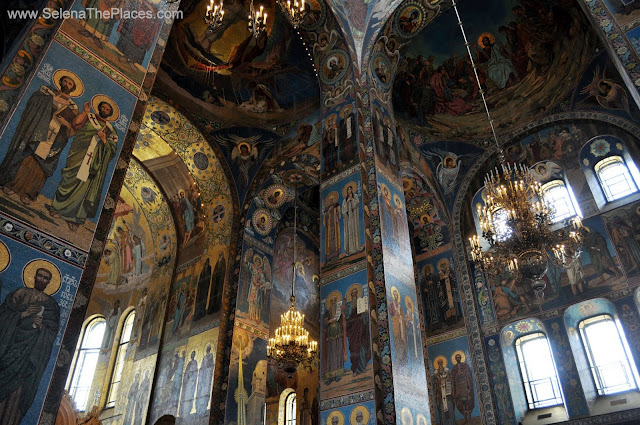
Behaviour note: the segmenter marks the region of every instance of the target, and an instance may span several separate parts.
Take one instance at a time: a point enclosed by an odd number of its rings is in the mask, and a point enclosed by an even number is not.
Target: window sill
[[[591,415],[597,415],[631,409],[640,407],[640,392],[635,390],[604,396],[599,396],[589,405]]]
[[[598,208],[599,206],[600,214],[620,207],[634,202],[640,199],[640,192],[635,192],[624,197],[611,202],[607,202],[603,204],[598,203]]]
[[[523,425],[542,425],[556,423],[566,421],[569,419],[566,409],[563,405],[549,407],[532,410],[529,410],[521,421]]]

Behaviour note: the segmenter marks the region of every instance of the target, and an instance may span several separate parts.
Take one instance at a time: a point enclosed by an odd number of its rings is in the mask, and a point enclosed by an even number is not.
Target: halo
[[[432,221],[432,217],[428,214],[424,214],[420,216],[420,222],[424,224],[424,219],[426,216],[427,220],[427,224],[430,224]]]
[[[429,268],[431,269],[431,273],[429,274],[433,274],[435,270],[433,265],[431,264],[426,264],[422,267],[421,272],[424,277],[426,275],[425,271]]]
[[[419,413],[416,417],[416,425],[427,425],[428,423],[426,418],[423,414]]]
[[[111,106],[113,111],[112,115],[104,120],[111,122],[115,121],[119,118],[120,114],[119,108],[113,99],[106,95],[99,94],[92,97],[91,105],[93,110],[97,115],[98,111],[98,107],[100,103],[105,102]]]
[[[363,423],[368,424],[370,415],[369,411],[367,410],[365,406],[361,405],[355,407],[352,411],[350,415],[350,423],[355,425],[356,421],[356,417],[358,412],[361,412],[363,417]]]
[[[465,353],[461,350],[458,350],[454,352],[451,357],[452,363],[453,364],[455,363],[455,359],[456,355],[460,354],[461,356],[461,363],[465,361],[466,357]]]
[[[330,121],[336,122],[337,120],[337,116],[339,116],[335,113],[331,113],[333,114],[328,115],[324,122],[325,122],[325,126],[327,122],[332,122]]]
[[[441,359],[443,362],[443,367],[446,368],[448,363],[447,358],[441,354],[434,359],[433,364],[435,369],[438,369],[438,363]]]
[[[54,84],[59,91],[61,89],[59,81],[63,77],[67,77],[73,80],[75,84],[76,88],[68,95],[71,97],[77,97],[81,96],[84,92],[84,84],[76,74],[68,70],[64,69],[59,69],[54,72],[53,77]]]
[[[347,191],[348,187],[351,187],[352,189],[353,194],[356,194],[357,189],[357,185],[356,182],[352,181],[352,182],[346,184],[343,189],[342,192],[344,198],[348,197],[347,196]]]
[[[391,291],[390,289],[392,301],[393,300],[395,299],[394,294],[398,293],[398,299],[400,299],[400,294],[398,288],[396,286],[392,286]]]
[[[446,168],[446,164],[448,160],[452,160],[455,166],[456,160],[453,156],[445,156],[443,160],[443,164],[445,164],[445,168]]]
[[[4,242],[0,241],[0,273],[7,269],[11,261],[11,254]]]
[[[409,295],[406,295],[404,299],[406,309],[409,311],[413,312],[414,310],[414,305],[413,301]]]
[[[403,425],[413,425],[413,417],[411,412],[408,407],[404,406],[401,410],[401,420]],[[405,418],[408,418],[408,421],[405,422]]]
[[[285,189],[280,185],[276,184],[271,186],[265,191],[264,198],[265,203],[268,207],[273,208],[278,208],[283,205],[286,200]],[[275,195],[280,190],[280,194],[276,197],[275,202],[271,202],[270,198]]]
[[[24,267],[22,277],[25,287],[33,288],[35,284],[35,274],[38,269],[43,268],[49,271],[52,276],[49,283],[43,292],[50,296],[57,293],[61,285],[61,274],[57,266],[48,260],[42,259],[36,259],[31,261]]]
[[[181,189],[178,191],[178,194],[179,196],[184,194],[185,196],[186,194],[185,190]]]
[[[357,292],[357,296],[358,298],[362,297],[363,293],[363,288],[361,284],[355,283],[349,287],[345,296],[351,298],[351,293],[354,288],[359,292]],[[354,301],[352,300],[351,300],[352,302]]]
[[[344,106],[340,112],[340,117],[343,118],[347,113],[351,113],[353,109],[353,106],[350,104],[348,104]]]
[[[240,148],[243,146],[246,146],[249,153],[247,156],[250,155],[252,148],[250,144],[246,142],[242,142],[237,145],[238,151],[238,152],[242,157],[243,155],[239,152],[241,152]]]
[[[483,38],[487,37],[493,45],[495,41],[494,35],[489,32],[484,32],[486,33],[482,33],[478,38],[478,44],[481,48],[485,48],[486,47],[483,42]]]
[[[412,188],[414,184],[412,179],[407,178],[403,178],[402,181],[403,187],[403,191],[405,191],[405,192],[411,189]]]
[[[338,425],[344,425],[344,417],[343,413],[337,410],[331,412],[327,418],[327,420],[326,424],[329,425],[333,425],[331,420],[335,417],[339,418],[338,419]]]
[[[389,190],[388,186],[384,183],[381,183],[380,186],[380,193],[383,195],[381,196],[388,198],[386,199],[390,199],[391,193]],[[388,195],[389,196],[385,196],[385,190],[384,190],[385,188]]]
[[[336,203],[339,196],[337,191],[331,191],[325,198],[325,205],[332,204]]]
[[[326,298],[325,304],[328,305],[328,301],[332,298],[335,297],[336,299],[336,303],[341,302],[342,300],[342,294],[340,291],[336,290],[335,290],[328,294],[328,295]]]
[[[438,263],[438,269],[441,270],[448,269],[450,264],[449,259],[445,258],[442,258]]]
[[[401,199],[399,195],[398,194],[394,194],[393,197],[394,205],[397,207],[401,208],[403,204]]]
[[[263,264],[263,260],[261,256],[259,254],[255,254],[252,259],[252,261],[254,264],[256,259],[260,260],[260,264],[262,265]]]
[[[260,234],[264,236],[268,234],[272,229],[272,221],[270,216],[269,211],[261,208],[261,209],[256,210],[252,216],[252,224],[255,230]],[[263,216],[265,219],[264,228],[259,227],[261,226],[256,225]]]

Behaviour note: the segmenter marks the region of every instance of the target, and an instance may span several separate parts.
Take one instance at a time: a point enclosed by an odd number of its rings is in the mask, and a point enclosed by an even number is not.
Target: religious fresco
[[[225,412],[226,418],[224,423],[251,424],[264,423],[264,406],[266,397],[267,367],[266,353],[267,341],[252,334],[236,326],[233,332],[233,344],[231,349],[226,407]]]
[[[454,269],[453,254],[451,250],[415,263],[419,273],[419,285],[423,311],[425,331],[427,336],[438,334],[456,328],[464,326],[464,322],[459,284]]]
[[[631,24],[639,18],[640,18],[640,4],[633,1],[623,0],[603,0],[603,2],[609,10],[618,24],[618,25],[623,26]]]
[[[474,383],[475,382],[473,368],[470,357],[470,350],[467,338],[465,336],[437,344],[431,345],[427,348],[430,362],[434,366],[431,370],[431,393],[436,416],[436,425],[454,425],[461,421],[466,424],[481,424],[480,410]]]
[[[1,139],[7,141],[0,146],[1,167],[0,184],[2,188],[3,210],[33,226],[67,241],[84,250],[88,250],[102,206],[106,185],[110,181],[136,99],[111,80],[57,43],[53,42],[5,128]],[[42,117],[39,110],[50,102],[57,110],[51,117]]]
[[[320,425],[371,425],[375,423],[375,403],[372,401],[360,404],[344,406],[337,409],[324,411],[320,414]],[[413,424],[415,422],[403,422],[403,425]],[[423,423],[419,425],[426,425],[427,421]]]
[[[389,109],[377,100],[371,103],[374,105],[371,114],[371,122],[377,162],[380,165],[388,168],[393,174],[397,171],[400,163],[399,154],[398,138],[395,133],[395,126],[393,118],[390,113]]]
[[[260,168],[264,170],[268,170],[280,168],[283,158],[296,158],[300,155],[309,155],[315,157],[320,163],[320,145],[322,128],[321,111],[317,109],[315,112],[297,122],[281,139],[271,151]],[[306,171],[313,177],[317,177],[317,169],[314,173],[307,169]]]
[[[193,112],[210,119],[222,118],[235,124],[251,125],[257,121],[266,124],[275,124],[306,116],[318,107],[319,89],[312,62],[309,57],[307,48],[287,21],[285,16],[276,10],[274,1],[260,3],[267,15],[267,29],[255,37],[246,29],[250,3],[245,0],[235,0],[225,4],[225,13],[221,27],[211,30],[202,19],[209,3],[205,1],[198,2],[190,13],[173,28],[157,82],[166,93]]]
[[[61,342],[83,270],[4,236],[0,236],[0,319],[3,325],[0,331],[0,364],[4,365],[0,373],[0,422],[28,425],[38,422]]]
[[[380,206],[380,214],[381,232],[384,243],[383,248],[385,258],[385,262],[397,259],[407,254],[407,249],[410,254],[410,238],[404,201],[404,193],[400,190],[388,179],[378,172],[378,195]],[[413,268],[413,263],[408,267]]]
[[[637,27],[627,32],[626,31],[626,35],[629,40],[630,43],[637,55],[640,56],[640,26]]]
[[[452,208],[457,192],[459,186],[470,168],[482,152],[482,150],[472,145],[466,143],[452,142],[438,142],[422,145],[421,150],[429,165],[435,172],[435,177],[447,207]]]
[[[240,281],[239,280],[236,313],[237,319],[241,320],[261,329],[268,330],[268,325],[270,318],[269,312],[270,300],[271,300],[270,293],[273,283],[272,268],[272,255],[264,252],[256,247],[245,244],[243,251]]]
[[[632,285],[640,283],[640,202],[634,202],[612,211],[603,214],[603,219],[616,252],[622,265],[622,269],[627,278]],[[606,267],[611,265],[607,262],[608,256],[600,267],[602,272],[606,272]],[[597,249],[598,244],[589,244],[594,245],[592,249]]]
[[[538,6],[525,1],[514,2],[503,0],[490,5],[474,2],[460,4],[459,8],[479,71],[481,87],[487,92],[487,100],[494,120],[504,126],[520,126],[537,118],[570,93],[574,88],[565,81],[577,80],[590,62],[595,43],[595,37],[582,11],[574,2],[543,6],[545,19],[539,18],[541,12]],[[400,120],[436,139],[470,140],[488,138],[490,133],[476,81],[454,11],[451,7],[410,42],[394,82],[394,112]],[[412,26],[408,20],[404,26],[410,33]],[[518,108],[519,114],[511,113]]]
[[[335,174],[351,166],[358,161],[357,124],[355,110],[355,104],[351,103],[341,104],[330,112],[325,114],[325,118],[322,122],[323,135],[322,140],[322,170],[326,175]]]
[[[112,413],[114,417],[122,417],[122,424],[145,425],[148,411],[157,357],[155,354],[138,361],[125,363],[121,380],[119,386],[119,394],[114,408]],[[106,423],[110,419],[105,419]]]
[[[190,337],[184,345],[163,347],[160,358],[158,377],[155,386],[154,396],[151,402],[151,423],[155,423],[157,419],[164,415],[173,415],[176,419],[176,424],[207,424],[209,419],[210,403],[216,352],[219,329],[213,328],[194,336]]]
[[[451,243],[451,231],[449,214],[440,195],[439,190],[431,183],[416,174],[412,174],[403,176],[402,181],[407,213],[411,224],[410,229],[415,255],[434,251]]]
[[[373,369],[371,351],[369,307],[369,290],[367,286],[367,272],[363,270],[320,287],[321,305],[321,336],[319,344],[321,400],[342,396],[369,388],[373,382]]]
[[[360,206],[362,201],[362,186],[360,172],[354,172],[343,179],[332,184],[322,187],[320,195],[322,206],[321,216],[320,253],[321,268],[328,268],[337,269],[352,263],[356,261],[364,255],[364,217],[363,210]],[[353,170],[358,171],[359,167]]]
[[[76,0],[70,10],[74,15],[64,20],[60,30],[65,36],[71,39],[73,43],[81,46],[103,61],[107,62],[121,74],[136,84],[141,85],[147,70],[166,13],[171,11],[168,3],[157,0],[138,0],[125,2],[121,0],[104,4],[95,0]],[[97,12],[103,13],[100,17]]]

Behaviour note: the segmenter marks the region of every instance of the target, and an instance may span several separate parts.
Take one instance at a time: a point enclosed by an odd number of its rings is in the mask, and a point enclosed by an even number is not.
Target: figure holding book
[[[71,71],[60,69],[53,74],[55,89],[45,85],[31,95],[21,116],[5,157],[0,166],[0,184],[5,195],[18,194],[20,200],[25,206],[36,200],[46,181],[56,170],[61,152],[67,144],[69,139],[77,129],[73,124],[78,112],[78,107],[72,98],[82,95],[84,88],[82,81]]]
[[[119,116],[119,109],[115,102],[107,96],[101,94],[93,97],[91,104],[85,102],[83,110],[74,120],[73,125],[79,128],[73,139],[67,159],[66,165],[61,171],[62,179],[53,198],[52,205],[48,207],[51,216],[64,218],[70,230],[75,231],[79,225],[84,224],[86,218],[95,217],[97,213],[109,164],[116,152],[118,139],[117,135],[110,122],[116,121]]]

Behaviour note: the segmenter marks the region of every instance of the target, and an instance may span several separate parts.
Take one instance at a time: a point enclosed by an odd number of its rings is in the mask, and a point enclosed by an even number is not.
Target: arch
[[[567,174],[563,167],[553,161],[539,161],[530,167],[529,171],[537,182],[542,185],[543,197],[552,210],[552,223],[560,227],[569,219],[577,215],[581,217],[582,215],[580,208],[568,179]]]
[[[279,399],[278,418],[278,425],[289,425],[289,422],[287,422],[287,401],[291,395],[295,398],[296,394],[296,390],[292,388],[286,388],[281,394]]]
[[[111,351],[110,367],[108,373],[109,379],[105,381],[106,397],[106,402],[105,407],[114,407],[118,397],[119,386],[124,368],[125,359],[135,320],[135,308],[130,307],[122,314],[119,326],[118,336],[114,339],[113,347],[117,349]]]
[[[176,421],[175,417],[171,415],[165,415],[161,417],[155,422],[155,425],[175,425]]]

